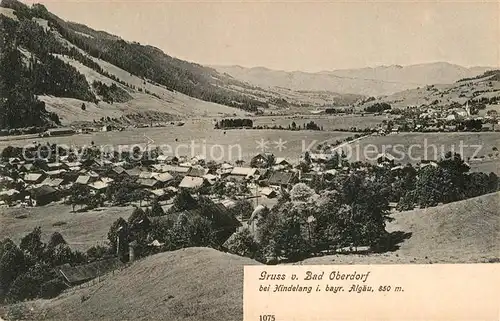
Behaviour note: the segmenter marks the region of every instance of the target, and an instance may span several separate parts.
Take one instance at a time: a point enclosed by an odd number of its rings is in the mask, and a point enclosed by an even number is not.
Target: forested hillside
[[[3,11],[0,15],[0,59],[1,63],[0,86],[1,107],[0,112],[0,128],[9,128],[36,126],[46,126],[59,123],[57,115],[46,111],[43,103],[37,99],[36,95],[44,95],[75,99],[95,103],[102,101],[110,103],[117,102],[124,102],[132,98],[127,91],[113,84],[91,83],[72,65],[62,57],[78,62],[85,66],[133,91],[143,92],[142,88],[136,88],[104,70],[96,61],[97,58],[110,63],[140,78],[174,92],[178,92],[207,101],[234,107],[249,111],[256,111],[258,107],[266,108],[268,103],[226,88],[232,85],[243,87],[247,85],[218,74],[215,70],[170,57],[155,48],[125,41],[101,31],[95,31],[85,26],[66,22],[47,11],[44,6],[36,4],[30,7],[14,0],[2,0],[1,5]],[[153,93],[147,93],[156,97]]]

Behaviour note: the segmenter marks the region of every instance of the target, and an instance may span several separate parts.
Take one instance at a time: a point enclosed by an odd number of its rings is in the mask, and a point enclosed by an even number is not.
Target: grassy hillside
[[[495,193],[432,208],[422,209],[399,213],[394,215],[395,223],[390,229],[395,230],[400,229],[413,234],[408,240],[402,243],[398,252],[405,256],[426,257],[436,259],[447,258],[461,262],[474,261],[484,259],[500,257],[500,193]]]
[[[396,213],[392,215],[393,220],[387,224],[387,230],[392,233],[392,238],[399,242],[393,252],[368,255],[336,255],[307,259],[301,263],[306,264],[394,264],[417,263],[421,264],[430,263],[471,263],[488,262],[500,259],[500,192],[499,192],[435,207]]]
[[[241,320],[243,311],[243,265],[259,264],[255,261],[205,248],[190,248],[171,252],[161,253],[136,262],[114,275],[106,277],[104,281],[96,285],[64,294],[52,300],[33,302],[34,310],[30,316],[36,320],[154,320]],[[81,302],[82,295],[88,296],[87,301]]]
[[[177,115],[198,115],[233,115],[239,110],[256,111],[258,107],[267,108],[267,102],[234,90],[228,86],[247,87],[243,83],[221,76],[214,70],[192,63],[173,58],[154,48],[124,41],[120,38],[73,23],[67,23],[49,12],[41,5],[27,6],[15,0],[3,0],[1,4],[0,25],[1,44],[0,49],[0,95],[5,98],[0,103],[0,127],[5,128],[52,125],[59,122],[56,116],[46,111],[45,107],[57,113],[62,108],[61,122],[68,123],[82,118],[75,106],[84,110],[83,104],[94,107],[102,103],[105,110],[95,109],[95,118],[114,116],[134,112],[154,111]],[[120,68],[126,76],[112,73]],[[140,81],[127,82],[131,76]],[[36,96],[47,97],[40,100]],[[159,95],[158,88],[164,93]]]
[[[436,106],[446,106],[463,105],[468,101],[474,104],[496,105],[500,100],[500,70],[492,70],[471,78],[465,78],[451,84],[443,84],[429,85],[403,91],[387,96],[379,98],[378,100],[366,103],[364,107],[371,105],[377,102],[383,102],[391,104],[393,108],[405,108],[408,106],[427,106],[431,107]]]
[[[126,220],[132,211],[132,207],[113,207],[97,209],[83,213],[73,213],[70,205],[56,204],[52,204],[47,206],[30,208],[29,210],[22,208],[4,208],[0,210],[0,234],[2,238],[10,238],[17,243],[27,234],[31,232],[35,227],[41,227],[43,240],[48,241],[52,232],[60,232],[65,238],[71,248],[84,251],[97,244],[104,244],[107,240],[107,234],[112,223],[121,216]]]

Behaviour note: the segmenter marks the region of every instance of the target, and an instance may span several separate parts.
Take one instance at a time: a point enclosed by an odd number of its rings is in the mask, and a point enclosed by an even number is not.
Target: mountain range
[[[177,118],[242,116],[265,111],[284,111],[299,113],[312,108],[354,105],[367,100],[365,96],[383,96],[417,88],[430,84],[453,84],[461,78],[472,78],[492,68],[484,67],[467,68],[445,63],[338,70],[314,73],[274,71],[266,68],[246,68],[235,66],[204,66],[172,57],[155,47],[125,40],[117,36],[77,23],[64,21],[39,4],[28,6],[16,0],[2,0],[0,4],[0,131],[23,127],[48,127],[57,125],[97,123],[137,124],[138,122],[169,121]]]
[[[488,67],[475,67],[469,68],[444,62],[430,63],[405,66],[395,65],[370,68],[348,69],[310,73],[299,71],[278,71],[262,67],[248,68],[237,66],[211,66],[216,70],[235,79],[265,88],[282,87],[293,90],[330,91],[343,94],[348,93],[369,96],[378,96],[387,95],[413,88],[424,86],[428,84],[449,84],[463,78],[473,77],[492,69]]]

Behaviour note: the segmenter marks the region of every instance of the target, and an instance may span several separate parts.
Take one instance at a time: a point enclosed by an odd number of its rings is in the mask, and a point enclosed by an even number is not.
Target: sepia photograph
[[[94,320],[244,320],[244,293],[255,279],[255,292],[302,292],[313,305],[322,280],[359,282],[326,285],[326,292],[396,292],[402,305],[413,288],[400,284],[371,285],[378,275],[404,275],[389,268],[402,265],[431,277],[431,272],[417,266],[455,265],[481,266],[483,280],[500,261],[500,11],[499,1],[311,1],[33,0],[0,0],[0,321],[25,320],[89,321]],[[288,320],[294,317],[254,310],[245,320],[269,321]],[[328,320],[331,316],[310,311],[310,320]],[[282,309],[296,305],[281,295]],[[303,273],[302,283],[294,283],[294,270]],[[442,278],[443,286],[454,287],[453,278]],[[456,301],[463,308],[469,299],[462,297]],[[255,297],[251,304],[271,301]],[[413,289],[423,282],[415,275]],[[468,281],[460,280],[461,292]]]

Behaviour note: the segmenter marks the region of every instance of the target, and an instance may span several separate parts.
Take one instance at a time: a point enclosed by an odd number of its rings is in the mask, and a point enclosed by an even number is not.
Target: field
[[[153,141],[152,145],[159,146],[163,144],[168,145],[163,148],[165,154],[173,154],[177,151],[181,155],[196,156],[204,153],[208,159],[236,161],[240,158],[248,162],[254,156],[263,150],[256,145],[259,140],[269,141],[266,151],[272,152],[278,157],[284,157],[296,162],[302,151],[302,145],[307,146],[315,141],[341,140],[354,134],[346,132],[306,131],[263,130],[217,130],[213,129],[214,124],[209,120],[190,120],[183,126],[172,125],[160,128],[140,128],[128,129],[122,132],[98,132],[90,134],[44,138],[30,138],[24,139],[0,140],[0,150],[9,145],[21,147],[31,143],[35,140],[43,144],[47,142],[61,144],[66,144],[70,146],[90,146],[91,140],[98,146],[110,145],[115,146],[140,144],[144,146],[150,137]],[[273,143],[281,138],[286,143],[280,152]]]
[[[103,282],[89,287],[63,294],[53,300],[41,300],[29,303],[34,308],[29,318],[35,320],[141,320],[240,320],[243,312],[243,266],[259,264],[253,260],[204,248],[189,248],[181,250],[154,255],[141,260],[111,276],[106,277]],[[87,301],[81,302],[82,295],[88,296]]]
[[[71,206],[60,204],[53,204],[45,206],[30,208],[0,208],[0,234],[1,238],[7,237],[11,238],[14,242],[18,243],[23,236],[30,232],[36,227],[41,227],[43,240],[47,241],[53,232],[60,232],[72,248],[85,251],[92,246],[97,244],[101,244],[107,240],[107,233],[111,225],[117,218],[122,217],[126,220],[132,212],[132,207],[111,207],[100,210],[92,210],[87,212],[77,213],[72,212]],[[21,215],[26,215],[26,218],[15,218]]]
[[[461,153],[467,158],[472,157],[477,150],[475,157],[493,155],[497,152],[492,149],[495,147],[500,148],[500,133],[496,132],[487,132],[475,133],[469,132],[467,133],[406,133],[390,134],[386,136],[372,136],[351,145],[353,160],[359,160],[363,161],[385,151],[394,156],[404,163],[417,163],[425,159],[433,160],[438,159],[447,152],[454,148],[455,152]],[[363,151],[369,151],[365,153]]]
[[[139,145],[144,147],[149,140],[151,146],[161,146],[165,154],[175,154],[191,156],[206,155],[206,158],[218,161],[235,161],[241,158],[248,163],[252,156],[262,151],[257,144],[262,139],[268,142],[265,150],[295,163],[306,148],[312,148],[321,144],[330,144],[354,135],[356,133],[327,131],[247,130],[238,129],[228,130],[214,130],[214,120],[206,118],[187,120],[184,126],[169,125],[161,128],[133,128],[120,132],[98,132],[90,134],[44,138],[30,136],[4,137],[0,138],[0,150],[9,145],[22,146],[31,143],[35,140],[43,144],[47,142],[75,146],[89,146],[92,141],[99,146]],[[397,162],[414,164],[426,159],[437,160],[448,151],[453,150],[464,155],[474,170],[479,170],[499,172],[500,161],[494,148],[500,148],[500,132],[495,132],[463,133],[400,133],[383,136],[371,136],[363,139],[344,148],[351,161],[374,160],[379,153],[386,152],[395,156]],[[327,129],[342,125],[347,127],[364,118],[359,117],[347,118],[343,121],[344,117],[326,118],[310,118],[300,119],[284,118],[258,117],[254,119],[256,125],[271,124],[281,124],[286,127],[293,121],[300,123],[313,120]],[[285,142],[281,151],[276,144],[280,139]],[[476,158],[484,155],[484,160],[468,160],[475,154]],[[373,123],[381,119],[370,118]]]
[[[363,115],[363,116],[355,114],[356,115],[351,115],[333,116],[329,115],[301,116],[292,116],[278,117],[266,116],[253,118],[254,122],[254,126],[278,126],[280,125],[286,128],[294,122],[298,125],[302,125],[311,121],[314,121],[317,125],[322,126],[324,130],[348,130],[353,127],[360,129],[369,128],[376,128],[382,121],[392,119],[388,116]]]

